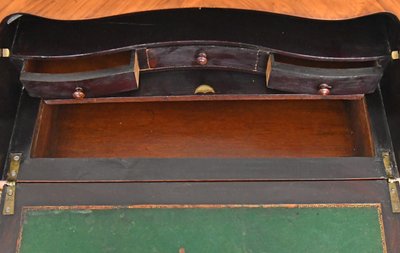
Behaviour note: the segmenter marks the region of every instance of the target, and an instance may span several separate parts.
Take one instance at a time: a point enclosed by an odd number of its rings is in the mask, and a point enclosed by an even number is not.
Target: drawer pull
[[[210,93],[214,94],[215,92],[214,88],[209,85],[205,84],[198,86],[195,90],[194,94],[205,94]]]
[[[328,85],[328,84],[322,83],[324,84],[320,84],[319,87],[318,93],[321,95],[326,96],[330,94],[330,89],[333,87]]]
[[[204,52],[200,52],[202,53],[199,53],[196,59],[196,62],[201,65],[206,65],[208,63],[207,54]]]
[[[83,99],[85,97],[85,93],[84,93],[82,88],[80,87],[76,87],[76,88],[72,95],[74,97],[72,98],[79,99]]]

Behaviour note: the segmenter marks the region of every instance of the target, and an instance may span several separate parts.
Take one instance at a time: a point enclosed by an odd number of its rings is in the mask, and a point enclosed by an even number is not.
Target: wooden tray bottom
[[[36,130],[36,135],[32,152],[32,157],[149,157],[176,158],[193,157],[200,158],[217,157],[221,158],[247,157],[251,158],[282,157],[331,157],[372,156],[373,154],[367,114],[363,100],[346,101],[338,100],[304,100],[274,101],[225,101],[147,102],[53,105],[42,104]]]

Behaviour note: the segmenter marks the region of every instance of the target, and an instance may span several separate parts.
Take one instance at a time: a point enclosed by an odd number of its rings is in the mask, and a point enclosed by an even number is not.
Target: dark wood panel
[[[174,46],[196,42],[200,44],[210,43],[214,44],[218,41],[238,46],[277,52],[283,52],[317,58],[350,59],[374,59],[390,56],[389,37],[387,31],[396,32],[395,27],[396,22],[391,16],[383,14],[350,20],[331,22],[304,19],[267,13],[224,9],[186,9],[184,10],[173,10],[139,13],[93,21],[63,22],[26,16],[19,19],[19,30],[12,48],[13,56],[20,57],[72,56],[102,51],[156,45],[155,43],[169,44]]]
[[[372,157],[349,157],[345,158],[301,158],[235,159],[193,159],[152,158],[148,159],[140,158],[128,158],[124,159],[116,158],[41,158],[23,159],[18,177],[19,182],[33,181],[81,182],[87,181],[94,182],[113,182],[144,181],[148,182],[163,181],[273,181],[296,180],[339,180],[362,179],[381,179],[386,178],[382,160]]]
[[[53,105],[42,104],[42,112],[46,115],[39,120],[37,137],[33,149],[33,157],[174,157],[223,157],[227,158],[240,157],[321,157],[372,156],[371,141],[367,131],[355,127],[368,124],[365,117],[366,110],[350,111],[351,104],[363,103],[363,100],[350,101],[330,100],[292,100],[290,101],[219,101],[173,102],[97,104]],[[48,128],[48,124],[57,127],[57,132]],[[48,118],[46,110],[56,110]],[[351,121],[359,121],[360,125],[352,125]],[[364,138],[359,138],[359,134],[367,134]]]
[[[387,74],[382,80],[382,94],[385,105],[388,121],[390,128],[391,137],[393,140],[394,149],[397,160],[397,164],[400,164],[400,86],[395,84],[400,83],[400,65],[399,61],[394,61],[389,65]]]
[[[265,73],[266,59],[267,52],[243,47],[237,47],[217,46],[222,43],[220,42],[215,45],[198,45],[176,46],[152,48],[146,49],[147,62],[151,70],[157,69],[164,70],[180,68],[193,68],[197,67],[208,68],[214,68],[227,69],[239,71],[254,72]],[[199,60],[203,60],[200,63]]]
[[[6,60],[6,58],[0,58],[0,123],[0,180],[3,175],[3,171],[6,159],[11,137],[18,104],[21,91],[21,86],[18,82],[18,72],[14,68],[11,63]]]

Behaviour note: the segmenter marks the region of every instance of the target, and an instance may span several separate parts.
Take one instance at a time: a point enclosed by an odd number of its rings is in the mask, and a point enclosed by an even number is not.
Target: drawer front
[[[236,47],[218,46],[210,46],[194,45],[192,46],[174,46],[168,47],[150,48],[146,50],[148,59],[146,68],[153,70],[157,70],[181,68],[212,68],[219,69],[236,70],[248,72],[265,72],[266,52],[261,52],[256,49],[252,49]]]
[[[51,98],[72,98],[81,99],[85,97],[92,97],[103,96],[133,90],[138,88],[139,72],[137,57],[136,53],[128,52],[123,52],[110,55],[91,56],[71,59],[25,60],[23,68],[20,76],[20,80],[29,94],[34,97]]]
[[[294,59],[292,62],[288,62],[288,58],[282,60],[278,60],[272,55],[268,59],[266,79],[267,77],[267,88],[288,92],[308,94],[325,95],[365,94],[374,92],[383,74],[383,68],[376,62],[323,62]]]
[[[78,99],[86,97],[92,97],[103,96],[136,89],[137,86],[134,74],[131,72],[125,72],[117,74],[100,76],[98,77],[83,78],[82,80],[76,79],[76,76],[72,75],[64,76],[38,76],[37,74],[33,75],[21,75],[21,81],[30,96],[46,98],[74,98]]]

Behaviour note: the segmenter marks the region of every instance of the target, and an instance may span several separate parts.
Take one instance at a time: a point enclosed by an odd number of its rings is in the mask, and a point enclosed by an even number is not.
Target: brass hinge
[[[400,213],[400,202],[398,190],[396,183],[396,181],[400,183],[400,179],[399,178],[395,178],[394,175],[393,166],[390,154],[388,151],[384,151],[386,152],[382,152],[382,156],[386,174],[388,179],[388,185],[390,198],[391,202],[392,210],[393,213]]]
[[[3,189],[5,188],[7,181],[1,180],[0,181],[0,202],[1,204],[1,200]]]
[[[16,183],[22,157],[22,153],[10,153],[10,157],[9,155],[10,161],[9,170],[7,174],[7,180],[5,184],[4,183],[5,194],[3,211],[3,215],[13,215],[14,213],[15,205],[16,187]]]
[[[6,58],[10,57],[10,53],[11,54],[9,49],[7,48],[0,48],[0,58]]]

